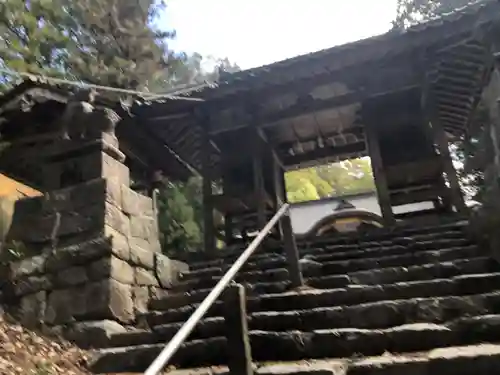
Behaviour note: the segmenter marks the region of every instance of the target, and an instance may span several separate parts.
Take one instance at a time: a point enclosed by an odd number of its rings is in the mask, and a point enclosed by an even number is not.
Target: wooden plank
[[[301,154],[287,156],[283,156],[284,165],[288,167],[293,166],[298,166],[308,161],[313,160],[325,159],[343,155],[348,154],[362,153],[366,150],[366,146],[365,142],[355,142],[357,143],[348,144],[343,146],[333,147],[326,147],[318,149],[312,152]]]
[[[414,77],[404,77],[404,81],[395,76],[393,80],[388,80],[382,87],[380,82],[370,85],[368,82],[366,87],[357,91],[327,99],[321,100],[312,100],[306,108],[299,102],[295,105],[286,109],[267,114],[258,115],[259,121],[259,125],[278,123],[278,122],[295,118],[301,116],[357,103],[377,96],[408,89],[419,85]],[[211,131],[215,133],[230,131],[234,127],[240,124],[232,122],[230,123],[219,122]]]

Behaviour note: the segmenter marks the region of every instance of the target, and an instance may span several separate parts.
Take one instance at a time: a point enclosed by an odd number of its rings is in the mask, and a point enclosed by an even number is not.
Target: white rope
[[[107,91],[138,96],[146,100],[149,99],[169,99],[176,100],[197,101],[199,102],[204,100],[200,98],[194,98],[174,95],[177,93],[183,93],[186,89],[167,94],[156,94],[149,92],[143,92],[132,90],[92,84],[82,82],[74,81],[52,77],[42,76],[24,72],[16,72],[6,69],[0,68],[0,72],[15,77],[24,77],[33,80],[38,80],[41,82],[70,85],[69,86],[85,87],[98,90]]]

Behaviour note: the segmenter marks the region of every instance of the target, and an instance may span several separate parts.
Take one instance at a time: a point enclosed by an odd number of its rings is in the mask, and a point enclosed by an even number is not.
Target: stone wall
[[[168,258],[160,253],[157,224],[151,199],[135,192],[125,185],[107,179],[96,179],[76,186],[54,191],[41,197],[27,198],[17,202],[9,237],[22,241],[35,255],[3,266],[2,273],[4,297],[12,312],[25,326],[50,328],[70,336],[76,322],[91,321],[90,327],[95,328],[96,321],[112,321],[124,326],[137,324],[141,315],[146,312],[149,300],[166,292],[176,281],[180,272],[186,270],[186,265]],[[119,325],[107,322],[106,326],[121,329]]]
[[[152,199],[130,190],[130,171],[124,164],[125,156],[119,149],[119,143],[114,133],[114,129],[120,118],[114,111],[82,102],[76,96],[61,118],[61,134],[53,137],[37,158],[41,184],[45,192],[42,196],[23,199],[16,202],[10,227],[6,241],[22,245],[21,258],[0,264],[0,297],[5,308],[26,326],[60,334],[82,346],[105,346],[108,335],[142,324],[141,316],[147,311],[149,300],[167,292],[187,267],[184,263],[172,260],[160,253],[158,225]],[[88,93],[82,97],[92,99]]]

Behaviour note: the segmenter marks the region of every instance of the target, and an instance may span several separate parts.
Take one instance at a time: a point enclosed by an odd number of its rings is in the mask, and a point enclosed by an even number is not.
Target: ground
[[[0,317],[0,375],[57,375],[61,374],[70,375],[87,375],[91,374],[85,368],[85,364],[87,360],[87,356],[85,352],[69,344],[62,341],[53,341],[35,333],[29,331],[16,324],[10,323],[9,319]]]
[[[26,329],[15,323],[7,317],[2,317],[0,306],[0,375],[92,375],[86,370],[86,366],[89,356],[86,352],[65,341],[49,338]],[[124,374],[119,375],[138,375],[133,373]]]

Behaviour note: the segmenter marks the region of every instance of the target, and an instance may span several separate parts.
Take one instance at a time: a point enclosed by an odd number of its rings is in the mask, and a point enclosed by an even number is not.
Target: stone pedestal
[[[9,239],[19,241],[34,255],[4,266],[0,275],[3,282],[3,294],[10,309],[26,326],[41,327],[58,332],[84,346],[103,345],[102,340],[114,332],[120,332],[127,325],[134,325],[140,316],[147,311],[149,300],[167,291],[177,281],[179,273],[188,269],[184,263],[172,260],[160,253],[157,219],[151,198],[135,192],[129,188],[129,170],[123,163],[124,157],[112,138],[102,137],[98,139],[73,141],[63,140],[45,164],[44,175],[48,192],[40,197],[23,199],[16,203]]]

